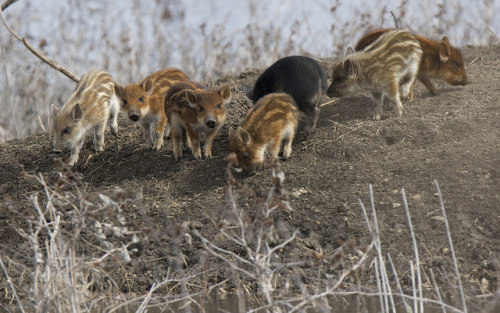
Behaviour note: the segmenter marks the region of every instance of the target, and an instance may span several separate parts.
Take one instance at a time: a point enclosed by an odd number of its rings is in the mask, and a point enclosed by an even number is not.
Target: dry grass
[[[149,236],[149,229],[136,221],[126,220],[123,211],[133,204],[135,199],[126,198],[123,190],[117,188],[111,192],[109,196],[101,193],[87,192],[87,187],[79,175],[68,169],[47,181],[45,176],[25,174],[27,178],[37,182],[43,190],[33,193],[31,197],[32,208],[8,207],[13,222],[12,227],[25,241],[21,248],[32,252],[30,257],[0,255],[0,265],[3,275],[7,280],[7,288],[1,302],[11,302],[10,306],[0,306],[8,312],[14,308],[22,312],[113,312],[131,308],[136,312],[146,312],[153,307],[174,305],[176,303],[196,302],[204,289],[197,284],[193,287],[190,283],[199,281],[204,272],[193,270],[189,272],[182,270],[182,253],[179,246],[184,239],[189,240],[189,236],[184,230],[182,225],[172,224],[170,230],[172,240],[169,244],[174,262],[163,279],[151,284],[148,293],[139,296],[122,291],[130,277],[126,269],[129,264],[142,253],[143,247]],[[205,293],[219,285],[214,283]],[[118,271],[120,276],[112,275],[113,271]]]
[[[235,290],[241,312],[302,312],[310,309],[328,312],[337,304],[339,298],[355,295],[365,297],[379,297],[380,312],[388,313],[401,309],[400,301],[407,312],[421,312],[434,306],[440,307],[446,312],[468,313],[467,305],[440,190],[436,181],[436,187],[452,260],[455,267],[455,277],[440,277],[440,281],[454,282],[455,287],[437,285],[432,269],[419,260],[419,253],[410,212],[404,189],[401,191],[414,251],[414,259],[410,261],[411,288],[403,288],[398,277],[408,270],[396,268],[390,255],[383,251],[384,241],[379,228],[374,194],[370,185],[368,210],[360,199],[359,206],[365,219],[368,242],[356,243],[352,241],[338,242],[338,247],[329,252],[313,245],[296,230],[280,219],[280,214],[293,210],[287,199],[285,175],[280,169],[278,163],[268,163],[272,169],[271,188],[263,197],[234,177],[230,165],[226,170],[228,181],[226,189],[227,205],[222,207],[219,221],[211,227],[204,227],[202,231],[185,222],[168,221],[168,257],[170,261],[166,276],[162,280],[152,283],[147,293],[139,296],[122,291],[122,284],[132,276],[125,265],[139,257],[149,235],[148,227],[125,220],[123,212],[136,200],[127,198],[119,188],[107,194],[86,192],[86,185],[79,175],[68,170],[47,181],[41,174],[35,176],[24,174],[42,186],[41,191],[32,194],[32,208],[9,207],[14,229],[24,240],[32,255],[23,262],[14,257],[0,256],[0,264],[10,292],[5,295],[11,302],[4,310],[14,309],[24,312],[118,312],[122,309],[143,313],[152,308],[183,310],[187,312],[204,309],[203,301],[217,290]],[[200,245],[205,251],[198,264],[185,264],[184,246]],[[449,303],[440,295],[444,291],[460,295],[462,302],[458,306]],[[316,275],[304,277],[303,266],[314,266]],[[376,282],[375,286],[361,282],[360,276],[364,276],[363,280]],[[432,281],[424,281],[424,277],[431,277]],[[218,282],[219,277],[227,278]]]

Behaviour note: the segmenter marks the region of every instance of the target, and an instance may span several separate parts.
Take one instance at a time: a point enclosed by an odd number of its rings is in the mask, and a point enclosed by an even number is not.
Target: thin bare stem
[[[444,220],[445,225],[452,258],[454,266],[455,274],[456,275],[462,302],[463,310],[464,313],[467,313],[467,306],[464,292],[458,267],[458,263],[456,257],[455,252],[448,221],[441,192],[437,180],[434,180],[434,183],[436,186],[439,199],[441,210]]]
[[[380,232],[378,224],[378,220],[375,205],[373,190],[372,184],[369,184],[370,205],[372,210],[374,230],[375,230],[375,242],[376,240],[375,248],[377,253],[379,273],[379,277],[381,281],[381,290],[384,294],[388,294],[388,284],[386,279],[387,275],[385,267],[385,263],[381,249],[381,245]],[[389,309],[388,296],[383,296],[383,302],[385,309],[383,312],[387,312],[388,313]],[[391,303],[393,302],[391,298]]]
[[[435,290],[438,301],[441,303],[441,306],[443,313],[446,313],[446,308],[442,305],[443,301],[440,293],[439,288],[436,282],[434,273],[432,269],[432,268],[429,269],[431,276],[431,277]]]
[[[383,284],[385,285],[385,289],[388,294],[388,298],[390,302],[392,310],[393,313],[396,313],[396,308],[395,304],[392,290],[390,284],[388,276],[386,267],[385,266],[385,262],[383,262],[381,270],[382,270]]]
[[[0,255],[0,264],[7,279],[7,282],[11,289],[13,293],[19,307],[21,311],[22,312],[24,313],[25,312],[20,300],[14,287],[10,277],[5,267],[2,259]]]
[[[397,272],[391,257],[389,253],[387,253],[387,257],[391,266],[392,271],[394,275],[398,290],[399,290],[399,294],[402,295],[404,294],[401,286]],[[403,302],[406,312],[411,312],[411,308],[407,303],[405,297],[402,297]]]
[[[286,240],[280,244],[269,250],[268,254],[270,255],[274,253],[275,251],[283,248],[297,238],[298,230],[297,228],[293,233],[291,237],[290,237]]]
[[[249,261],[237,255],[233,252],[219,247],[210,242],[210,241],[197,232],[194,234],[200,238],[205,249],[211,254],[220,259],[227,261],[225,257],[214,250],[216,250],[226,255],[232,256],[236,259],[243,263],[249,265],[253,265]],[[254,274],[235,265],[234,262],[227,262],[230,266],[236,270],[241,272],[249,277],[253,279],[258,279]]]
[[[379,263],[378,258],[376,258],[374,259],[375,267],[374,265],[375,276],[379,297],[380,312],[382,313],[386,313],[386,309],[385,305],[384,296],[382,295],[386,294],[383,292],[382,285],[380,277],[380,271],[378,263]]]
[[[399,28],[398,21],[393,11],[390,11],[390,13],[393,19],[395,26],[395,28]]]
[[[492,28],[491,30],[491,27],[488,26],[487,28],[489,32],[493,34],[499,42],[500,40],[500,35],[499,35],[496,33],[495,32]]]
[[[418,305],[417,290],[416,285],[415,270],[413,261],[410,261],[410,268],[411,278],[413,297],[413,311],[416,313],[418,313]]]
[[[368,247],[365,252],[357,263],[347,270],[343,272],[343,273],[339,278],[335,285],[334,285],[332,289],[334,290],[338,288],[343,283],[344,279],[354,271],[356,271],[359,267],[363,265],[369,253],[375,244],[375,241],[372,241]]]
[[[418,248],[412,222],[410,213],[405,193],[404,188],[404,186],[401,190],[404,206],[406,213],[408,221],[408,226],[410,231],[415,258],[417,278],[417,285],[419,298],[423,298],[422,281],[420,269],[420,262],[419,257]],[[423,313],[424,311],[423,302],[420,302],[420,310],[419,312]]]

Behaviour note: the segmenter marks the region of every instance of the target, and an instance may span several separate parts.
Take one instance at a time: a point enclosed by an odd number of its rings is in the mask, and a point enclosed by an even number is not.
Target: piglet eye
[[[129,103],[125,100],[123,100],[123,104],[126,105]]]
[[[218,110],[222,109],[222,104],[218,104],[217,107],[217,109],[220,109]]]
[[[248,159],[249,158],[249,154],[246,150],[244,153],[243,151],[243,157],[244,159]]]
[[[140,102],[144,102],[144,98],[142,95],[139,99]]]
[[[202,112],[204,111],[204,107],[200,106],[199,107],[199,111]]]
[[[67,127],[63,129],[62,133],[65,134],[70,134],[72,132],[72,128],[71,127]]]
[[[454,62],[454,66],[458,68],[460,68],[462,64],[459,62]]]

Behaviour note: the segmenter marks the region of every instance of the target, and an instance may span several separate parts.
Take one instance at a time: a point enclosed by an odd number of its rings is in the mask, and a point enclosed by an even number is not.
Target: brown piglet
[[[254,172],[262,168],[266,152],[268,149],[272,159],[276,159],[280,150],[281,145],[283,144],[283,159],[289,158],[292,150],[292,144],[299,118],[299,113],[293,98],[289,95],[284,93],[271,93],[261,98],[256,102],[255,106],[251,108],[242,122],[235,131],[231,131],[229,148],[231,152],[228,159],[237,160],[237,168],[241,167],[250,172]]]
[[[185,73],[176,68],[168,68],[149,75],[140,82],[125,86],[117,85],[116,92],[121,100],[121,110],[126,113],[130,120],[140,123],[144,134],[147,149],[151,149],[160,150],[164,142],[164,133],[166,128],[168,136],[167,119],[164,109],[164,103],[165,95],[172,84],[181,81],[188,81],[189,79]]]
[[[417,35],[416,37],[420,44],[423,51],[422,57],[417,76],[417,79],[430,91],[432,95],[436,95],[438,91],[436,87],[432,84],[431,79],[438,79],[443,80],[449,84],[454,86],[470,84],[467,74],[463,58],[459,49],[451,45],[448,38],[445,36],[439,41],[429,39],[423,36]],[[356,46],[355,50],[360,51],[369,45],[381,35],[391,29],[379,29],[366,34],[360,39]],[[413,86],[409,96],[413,101]]]
[[[181,82],[171,86],[165,97],[164,107],[171,129],[171,136],[173,144],[174,156],[178,162],[182,157],[182,142],[185,137],[188,146],[191,150],[192,154],[195,159],[201,159],[202,155],[200,147],[200,142],[204,137],[203,157],[208,158],[212,156],[212,144],[216,135],[224,123],[227,115],[225,106],[231,101],[231,91],[229,85],[224,85],[221,87],[212,89],[204,88],[199,84],[194,82]]]
[[[385,95],[394,103],[394,108],[399,118],[402,116],[404,108],[401,102],[400,93],[404,97],[408,97],[416,77],[422,55],[422,51],[419,42],[410,32],[401,30],[392,30],[384,33],[363,50],[348,55],[334,66],[331,83],[327,91],[328,96],[340,97],[361,90],[370,90],[375,103],[374,120],[380,120],[382,112],[382,106]]]
[[[52,113],[54,117],[54,125],[52,130],[53,136],[53,152],[59,154],[70,151],[70,156],[67,162],[69,166],[73,166],[77,161],[87,133],[90,129],[94,131],[94,140],[95,150],[99,152],[104,150],[104,136],[106,125],[109,121],[111,131],[114,135],[118,136],[117,116],[119,112],[119,100],[114,92],[115,81],[109,73],[101,70],[94,70],[84,74],[78,83],[76,88],[65,105],[60,109],[52,104]]]

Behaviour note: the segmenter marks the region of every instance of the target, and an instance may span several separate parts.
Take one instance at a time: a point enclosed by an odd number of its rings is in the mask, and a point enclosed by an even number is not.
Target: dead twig
[[[14,296],[17,302],[22,313],[26,312],[25,311],[21,303],[13,284],[11,279],[9,275],[1,257],[0,258],[0,265],[2,268],[5,276],[7,280],[7,282],[9,286],[12,290]]]
[[[359,129],[365,126],[365,124],[361,124],[361,125],[339,136],[338,135],[338,139],[342,139],[345,136],[353,132],[354,132]]]
[[[339,99],[336,98],[332,99],[321,104],[320,103],[320,107],[323,107],[330,104],[337,102],[337,100]]]
[[[43,123],[42,119],[41,119],[40,115],[37,115],[37,119],[36,119],[40,127],[43,131],[43,132],[47,132],[47,129]]]
[[[16,0],[7,0],[6,2],[1,5],[1,10],[3,11],[12,4],[18,1]]]
[[[80,78],[67,69],[46,57],[43,53],[34,47],[26,38],[22,37],[15,32],[7,23],[3,15],[3,4],[0,13],[0,18],[7,29],[16,39],[22,42],[29,51],[30,51],[40,59],[47,64],[65,75],[69,78],[76,82],[80,81]]]
[[[496,39],[500,41],[500,35],[499,35],[493,31],[490,27],[487,27],[488,31],[492,33],[496,38]]]
[[[401,28],[399,26],[399,25],[398,21],[393,11],[390,11],[390,13],[393,18],[396,30],[397,29]]]
[[[451,255],[453,262],[455,273],[457,280],[459,290],[462,302],[463,310],[464,313],[468,313],[466,300],[465,295],[461,279],[455,252],[452,239],[451,237],[451,233],[447,217],[443,199],[439,185],[437,180],[433,180],[436,187],[438,195],[441,211],[443,217],[449,244],[450,248]]]

